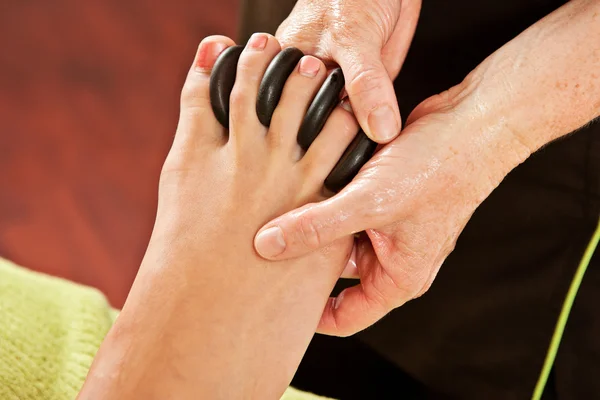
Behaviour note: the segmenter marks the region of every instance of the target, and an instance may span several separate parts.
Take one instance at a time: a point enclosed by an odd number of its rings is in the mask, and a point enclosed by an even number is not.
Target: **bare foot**
[[[334,111],[323,131],[304,155],[295,141],[305,111],[326,77],[326,67],[316,58],[305,56],[288,80],[270,128],[262,127],[256,115],[256,100],[259,84],[270,61],[281,50],[277,39],[265,34],[256,34],[240,56],[236,82],[231,96],[229,133],[214,118],[209,99],[209,80],[211,69],[218,55],[234,42],[224,37],[208,37],[201,44],[182,91],[180,120],[174,142],[161,174],[157,219],[148,251],[124,309],[98,355],[81,398],[143,398],[278,399],[289,383],[316,328],[330,292],[348,260],[352,246],[352,238],[344,238],[325,249],[291,261],[269,262],[258,256],[253,249],[253,239],[259,227],[274,217],[307,203],[322,200],[323,182],[357,131],[356,121],[351,114],[339,107]],[[306,232],[306,240],[313,240],[313,232]],[[336,265],[325,270],[324,265]]]

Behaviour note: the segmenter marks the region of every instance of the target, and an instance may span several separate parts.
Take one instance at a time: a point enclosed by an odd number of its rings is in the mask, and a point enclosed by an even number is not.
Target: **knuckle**
[[[242,53],[238,61],[236,75],[242,79],[238,79],[238,81],[241,80],[255,79],[258,74],[258,70],[255,67],[254,57],[246,52],[242,52]]]
[[[382,268],[380,272],[373,281],[373,292],[372,294],[373,300],[389,310],[398,307],[411,300],[417,297],[419,293],[426,291],[426,287],[430,286],[430,270],[426,268],[422,268],[423,263],[413,263],[413,261],[401,262],[395,263],[395,266],[391,269]]]
[[[252,109],[254,104],[254,99],[247,95],[248,91],[244,89],[241,85],[235,84],[230,96],[230,107],[231,113],[238,115]]]
[[[431,288],[433,281],[431,280],[427,280],[416,293],[413,297],[414,299],[418,298],[422,296]]]
[[[388,216],[389,208],[385,202],[380,197],[370,202],[371,206],[363,211],[363,215],[366,220],[373,221],[379,221],[386,218]]]
[[[373,285],[369,294],[366,298],[368,304],[370,309],[375,310],[387,310],[391,309],[390,305],[390,301],[389,297],[385,295],[384,291],[376,285]]]
[[[264,61],[264,55],[260,52],[252,52],[242,51],[240,58],[239,57],[236,73],[237,78],[235,82],[244,82],[245,85],[257,85],[262,80],[264,73],[264,68],[261,67]],[[268,43],[266,48],[270,49],[273,45],[273,43],[276,43],[280,50],[280,46],[277,40],[269,38]]]
[[[358,96],[368,93],[374,93],[379,96],[382,88],[382,71],[374,66],[368,66],[359,71],[351,80],[348,86],[348,91],[351,95]]]
[[[329,40],[336,45],[356,45],[356,39],[360,40],[363,35],[363,32],[365,28],[364,13],[360,12],[357,14],[362,16],[361,17],[357,17],[356,13],[349,10],[343,10],[346,14],[350,13],[349,17],[341,20],[332,16],[325,17],[325,25],[329,34]]]
[[[348,43],[350,38],[352,35],[355,28],[351,25],[346,27],[346,24],[337,24],[333,28],[329,30],[329,40],[335,44],[344,45]]]
[[[454,250],[456,243],[456,238],[447,241],[440,251],[440,255],[436,261],[432,263],[430,263],[431,267],[427,274],[423,274],[422,279],[418,282],[417,282],[415,287],[418,289],[415,294],[414,298],[420,297],[426,293],[431,287],[444,261],[450,254]]]
[[[287,18],[282,21],[276,30],[275,35],[281,43],[282,42],[283,42],[282,38],[285,38],[287,34],[288,26],[290,17],[288,16]]]
[[[389,217],[393,215],[397,202],[397,198],[394,194],[394,190],[381,191],[371,186],[372,191],[364,191],[356,192],[357,198],[357,203],[366,205],[361,211],[362,217],[376,225],[393,221],[394,220]],[[362,175],[360,172],[356,179],[373,178],[372,170]],[[383,186],[381,181],[377,182],[377,184]]]
[[[401,293],[397,289],[396,282],[390,279],[390,275],[383,269],[377,271],[371,276],[371,280],[368,286],[369,290],[366,294],[365,298],[367,302],[369,310],[376,313],[386,313],[396,307],[398,297],[401,297]]]
[[[310,215],[305,213],[299,219],[298,224],[300,241],[309,249],[313,250],[318,249],[321,245],[321,240],[318,228],[313,219]]]
[[[423,294],[429,289],[432,283],[432,277],[431,268],[424,268],[423,265],[430,265],[430,262],[422,261],[424,262],[416,262],[416,263],[398,271],[399,273],[394,276],[392,280],[397,294],[400,302],[397,306],[421,296]]]
[[[413,276],[413,279],[410,280],[408,289],[407,294],[408,300],[413,299],[419,297],[427,291],[431,286],[431,281],[429,278],[429,274],[421,273]]]

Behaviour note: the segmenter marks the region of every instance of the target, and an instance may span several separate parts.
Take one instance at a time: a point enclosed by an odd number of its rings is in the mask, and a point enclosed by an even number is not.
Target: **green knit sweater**
[[[118,313],[109,306],[105,297],[97,290],[21,268],[0,258],[0,400],[57,400],[74,399],[82,385],[95,354]],[[317,400],[322,398],[289,388],[281,400]]]

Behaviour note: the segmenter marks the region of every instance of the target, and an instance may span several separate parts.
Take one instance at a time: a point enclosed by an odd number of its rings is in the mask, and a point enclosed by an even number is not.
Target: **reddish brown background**
[[[155,209],[158,174],[174,133],[180,88],[199,41],[206,35],[217,33],[234,37],[237,20],[237,0],[187,0],[155,2],[144,0],[29,0],[3,0],[0,6],[0,255],[30,268],[95,286],[107,294],[113,305],[121,306],[134,277],[151,231]]]

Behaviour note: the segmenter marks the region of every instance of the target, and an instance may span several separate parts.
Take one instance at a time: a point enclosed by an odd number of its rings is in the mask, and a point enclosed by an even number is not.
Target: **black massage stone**
[[[271,119],[280,99],[287,79],[294,70],[303,56],[303,52],[296,48],[290,47],[283,50],[276,56],[273,59],[266,71],[260,85],[257,100],[256,110],[259,121],[266,127],[270,126]]]
[[[302,52],[295,48],[285,48],[272,61],[266,71],[261,82],[257,99],[256,109],[259,120],[265,126],[269,126],[274,112],[278,104],[286,82],[303,56]],[[319,134],[331,113],[339,103],[340,94],[345,85],[345,81],[341,69],[336,69],[328,77],[316,95],[309,108],[298,133],[297,142],[306,151]],[[229,105],[230,95],[236,80],[237,64],[244,46],[234,46],[227,49],[220,55],[215,64],[210,79],[210,95],[211,105],[217,119],[225,128],[229,128]],[[325,187],[332,192],[337,192],[341,190],[354,178],[361,168],[371,157],[377,148],[377,144],[368,138],[363,131],[359,131],[325,181]]]
[[[308,109],[298,133],[297,141],[301,148],[306,151],[319,134],[331,114],[340,101],[340,95],[345,85],[345,80],[341,69],[337,68],[329,75],[315,97]]]
[[[354,178],[365,163],[371,158],[377,147],[377,143],[368,138],[365,133],[361,130],[353,140],[344,153],[325,181],[325,187],[332,192],[336,193],[343,189]]]
[[[235,81],[238,61],[244,46],[239,45],[230,47],[223,51],[218,58],[215,63],[211,74],[209,88],[211,105],[216,118],[224,128],[229,128],[229,103],[230,97]]]

